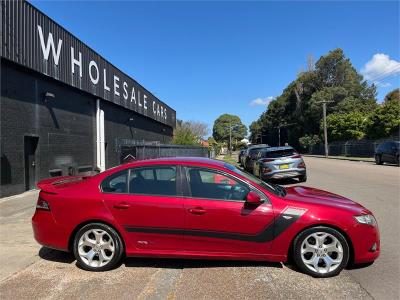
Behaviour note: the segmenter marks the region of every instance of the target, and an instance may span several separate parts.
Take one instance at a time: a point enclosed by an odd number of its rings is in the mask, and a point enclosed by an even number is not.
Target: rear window
[[[283,157],[292,156],[296,154],[295,150],[293,149],[285,149],[285,150],[267,151],[263,153],[263,157],[266,158],[274,158]]]
[[[150,167],[143,167],[135,168],[131,169],[129,180],[129,193],[132,194],[157,195],[166,196],[177,196],[176,181],[176,166],[152,166]]]

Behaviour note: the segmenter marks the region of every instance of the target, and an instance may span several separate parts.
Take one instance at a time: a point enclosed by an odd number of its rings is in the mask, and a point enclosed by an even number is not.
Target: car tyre
[[[79,229],[75,236],[73,244],[73,252],[79,267],[85,270],[92,271],[106,271],[115,268],[121,261],[124,251],[123,243],[118,233],[111,227],[102,223],[90,223]]]
[[[300,183],[301,182],[306,182],[307,180],[307,175],[303,175],[298,177]]]
[[[375,161],[377,165],[382,165],[383,164],[382,159],[380,155],[375,155]]]
[[[349,246],[344,236],[338,231],[332,228],[323,226],[319,226],[303,230],[295,239],[293,243],[293,249],[292,258],[299,269],[304,273],[317,278],[326,278],[338,275],[347,265],[349,260],[350,252]],[[315,244],[313,244],[313,239],[315,240]]]

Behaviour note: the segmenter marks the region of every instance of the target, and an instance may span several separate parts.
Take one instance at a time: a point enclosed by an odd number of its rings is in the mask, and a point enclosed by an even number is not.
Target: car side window
[[[176,166],[155,166],[153,167],[143,167],[135,168],[130,170],[129,183],[129,193],[132,194],[159,195],[164,196],[177,196],[176,173]]]
[[[109,176],[102,181],[101,185],[101,189],[103,192],[110,193],[127,193],[127,186],[128,170],[123,170],[125,171],[118,172]]]
[[[251,189],[247,185],[233,178],[223,174],[215,170],[196,167],[186,167],[186,176],[192,198],[201,198],[217,200],[245,201],[247,195]]]

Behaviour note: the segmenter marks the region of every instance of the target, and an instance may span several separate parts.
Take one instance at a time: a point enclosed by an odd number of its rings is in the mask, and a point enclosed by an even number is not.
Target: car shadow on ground
[[[244,267],[260,267],[283,268],[281,263],[258,261],[221,260],[186,259],[166,258],[158,258],[126,257],[121,261],[120,265],[125,265],[125,267],[150,268],[182,269],[185,268],[215,268]],[[73,263],[75,259],[72,253],[65,252],[44,247],[39,250],[39,257],[45,260],[55,262],[69,264]]]
[[[46,247],[41,247],[39,251],[39,257],[45,260],[56,262],[69,264],[74,263],[75,259],[72,253],[65,252],[48,248]]]

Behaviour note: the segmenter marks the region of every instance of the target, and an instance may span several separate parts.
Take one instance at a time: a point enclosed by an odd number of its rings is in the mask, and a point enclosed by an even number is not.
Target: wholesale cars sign
[[[1,56],[23,65],[51,77],[99,97],[173,127],[175,126],[176,112],[156,97],[133,79],[118,69],[49,18],[25,1],[6,1],[2,9],[2,18],[8,21],[7,26],[3,26]],[[115,45],[115,51],[119,51],[121,45]]]

